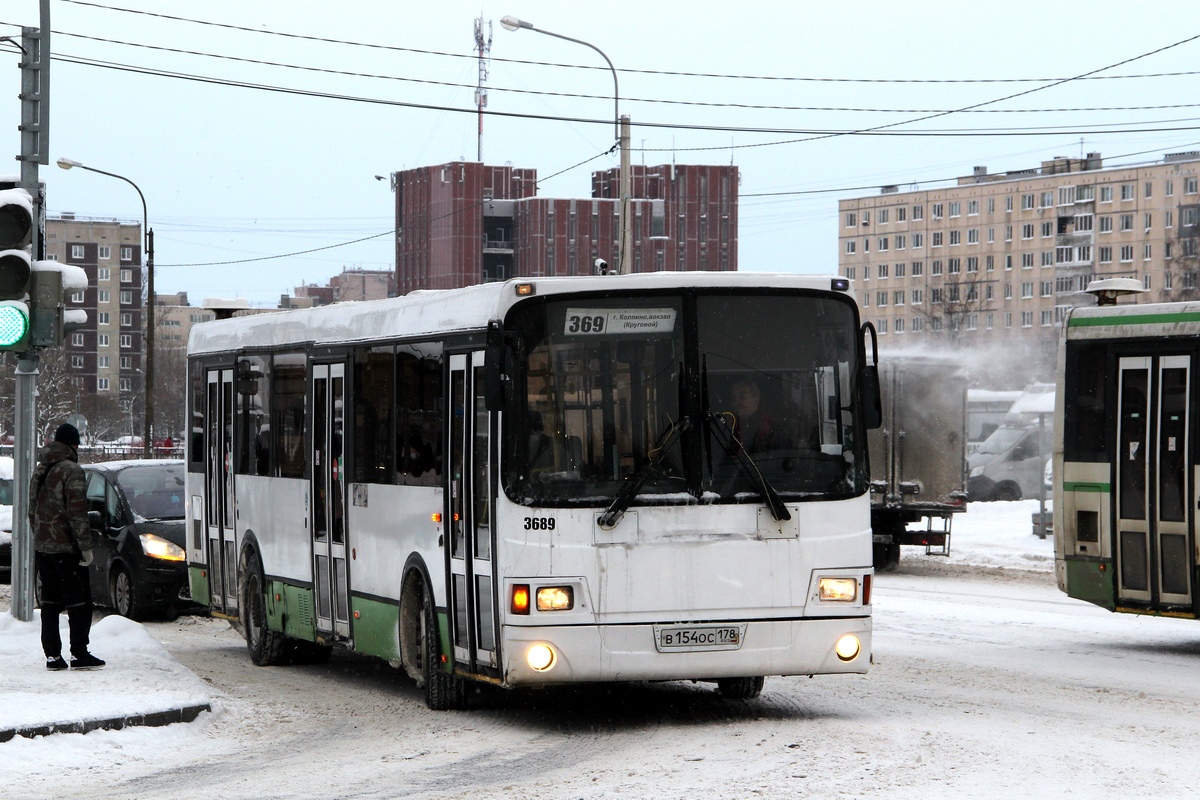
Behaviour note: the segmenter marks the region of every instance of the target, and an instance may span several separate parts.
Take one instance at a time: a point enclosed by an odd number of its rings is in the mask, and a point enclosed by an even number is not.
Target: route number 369
[[[605,317],[602,315],[572,315],[568,318],[567,325],[567,333],[600,333],[604,330],[605,322]]]

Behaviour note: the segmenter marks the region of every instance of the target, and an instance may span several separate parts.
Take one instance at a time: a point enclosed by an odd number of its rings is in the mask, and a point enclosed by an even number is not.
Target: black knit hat
[[[76,427],[68,423],[64,423],[57,428],[53,439],[57,442],[61,442],[73,447],[78,447],[80,444],[80,435]]]

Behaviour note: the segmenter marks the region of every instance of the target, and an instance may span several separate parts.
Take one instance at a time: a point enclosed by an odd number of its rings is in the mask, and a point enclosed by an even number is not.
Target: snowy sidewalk
[[[207,684],[176,661],[140,624],[113,614],[93,624],[90,651],[109,663],[99,671],[47,671],[40,643],[40,611],[34,611],[34,622],[18,621],[7,608],[0,611],[0,744],[18,736],[39,736],[52,733],[118,729],[134,725],[156,726],[195,720],[203,711],[211,711],[211,691]],[[69,639],[65,613],[61,618],[61,634],[64,645]]]

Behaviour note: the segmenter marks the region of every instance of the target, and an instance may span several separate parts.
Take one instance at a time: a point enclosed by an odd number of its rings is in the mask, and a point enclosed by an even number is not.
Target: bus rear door
[[[233,468],[234,373],[232,369],[208,369],[205,413],[208,447],[205,470],[205,490],[207,503],[208,563],[211,608],[216,612],[231,615],[238,614],[236,570],[237,562]]]
[[[344,459],[345,365],[341,363],[329,364],[314,364],[311,368],[313,407],[311,495],[312,499],[311,535],[313,552],[313,589],[315,597],[317,632],[328,635],[349,637],[349,590],[348,583]]]

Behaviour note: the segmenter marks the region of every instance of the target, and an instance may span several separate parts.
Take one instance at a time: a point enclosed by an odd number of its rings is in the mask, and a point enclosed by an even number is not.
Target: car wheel
[[[135,621],[140,621],[145,618],[146,614],[145,604],[142,598],[142,593],[136,586],[129,572],[126,568],[118,566],[111,577],[111,604],[118,614]]]
[[[991,499],[995,501],[1018,501],[1022,497],[1020,489],[1017,485],[1010,483],[1001,483],[993,492]]]
[[[763,676],[718,679],[717,683],[720,694],[728,699],[746,700],[756,698],[761,694],[765,680]]]

